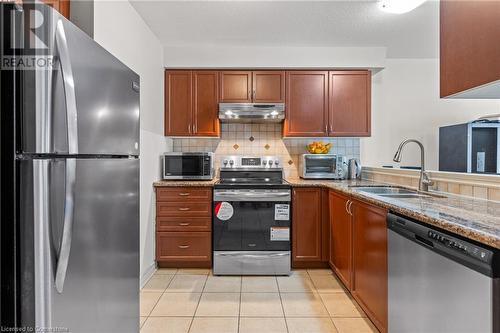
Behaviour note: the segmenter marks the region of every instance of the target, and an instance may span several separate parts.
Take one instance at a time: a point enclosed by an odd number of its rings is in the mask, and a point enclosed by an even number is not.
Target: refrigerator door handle
[[[65,104],[66,104],[67,129],[68,143],[68,154],[78,154],[78,134],[77,111],[76,100],[75,85],[72,67],[63,22],[62,20],[58,20],[56,29],[55,44],[56,49],[59,56],[59,61],[63,80]]]
[[[76,178],[76,159],[66,159],[65,182],[65,193],[64,218],[62,236],[56,270],[55,281],[56,290],[60,293],[62,293],[66,276],[71,246],[75,197],[74,199],[74,193]]]

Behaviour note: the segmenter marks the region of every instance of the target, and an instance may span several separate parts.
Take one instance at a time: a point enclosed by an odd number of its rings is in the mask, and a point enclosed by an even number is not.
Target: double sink
[[[425,193],[400,187],[392,186],[353,186],[354,189],[359,192],[364,193],[375,195],[388,198],[421,198],[440,197],[444,197],[433,193]]]

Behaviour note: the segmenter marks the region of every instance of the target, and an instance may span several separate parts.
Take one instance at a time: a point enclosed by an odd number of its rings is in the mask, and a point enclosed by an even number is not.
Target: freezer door
[[[27,160],[19,162],[22,181],[20,190],[23,232],[22,237],[22,247],[27,255],[32,250],[33,256],[26,255],[21,275],[23,279],[23,324],[29,326],[34,325],[38,328],[63,329],[72,332],[138,332],[139,326],[139,159],[60,159],[56,160]]]
[[[36,51],[38,56],[53,57],[53,67],[40,70],[23,70],[21,86],[17,94],[23,101],[17,107],[20,123],[21,141],[18,145],[18,150],[24,153],[44,153],[110,155],[139,155],[139,76],[122,63],[68,20],[46,5],[41,4],[35,5],[22,5],[26,9],[19,19],[28,20],[38,18],[38,22],[29,22],[38,27],[36,31],[38,38],[43,45]],[[28,14],[34,11],[40,15]]]

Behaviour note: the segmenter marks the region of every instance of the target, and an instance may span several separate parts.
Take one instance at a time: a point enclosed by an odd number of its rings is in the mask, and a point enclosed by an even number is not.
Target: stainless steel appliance
[[[497,115],[490,117],[484,117],[472,122],[442,127],[439,128],[439,171],[478,173],[500,174],[500,122]]]
[[[190,152],[186,153],[180,152],[171,152],[162,154],[163,179],[168,180],[211,180],[214,176],[214,162],[213,158],[214,154],[211,152]]]
[[[279,103],[273,104],[265,103],[219,103],[219,118],[222,122],[245,123],[278,123],[283,121],[285,117],[285,103]]]
[[[2,330],[16,327],[28,331],[101,332],[137,332],[139,327],[139,77],[70,22],[46,5],[37,4],[1,5],[2,40],[11,42],[3,45],[2,58],[39,60],[38,65],[43,64],[43,59],[53,59],[53,67],[48,66],[34,70],[26,62],[1,70],[1,150],[2,162],[1,179],[2,189],[1,212],[1,277],[2,285],[1,322]],[[35,44],[29,44],[26,38],[34,33],[37,37]],[[13,44],[15,49],[4,48]]]
[[[356,179],[361,177],[361,167],[358,162],[357,159],[353,158],[350,158],[348,162],[348,179],[352,179],[350,180]]]
[[[388,293],[389,305],[388,314],[389,318],[388,329],[390,333],[466,332],[485,333],[499,332],[500,328],[500,299],[499,252],[463,239],[459,237],[393,214],[388,214],[388,265],[389,272]]]
[[[213,245],[214,253],[213,272],[217,275],[289,275],[291,271],[291,248],[290,244],[291,210],[291,187],[283,178],[283,171],[280,165],[279,158],[272,156],[256,157],[234,156],[227,156],[222,159],[222,166],[220,172],[220,180],[214,187]]]
[[[332,154],[302,154],[299,161],[299,177],[306,179],[344,179],[348,176],[347,161],[346,156]]]

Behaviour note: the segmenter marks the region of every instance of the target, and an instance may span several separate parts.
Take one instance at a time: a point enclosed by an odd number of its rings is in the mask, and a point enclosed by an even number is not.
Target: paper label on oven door
[[[225,221],[229,220],[233,215],[234,213],[234,209],[232,205],[228,202],[221,202],[215,205],[215,213],[216,217],[220,220]]]
[[[275,204],[275,220],[289,220],[289,215],[290,205],[288,204]]]
[[[271,227],[270,229],[271,241],[289,241],[290,239],[290,228],[288,227]]]

